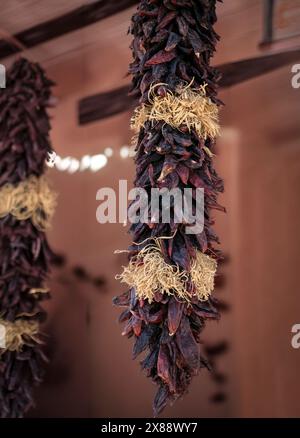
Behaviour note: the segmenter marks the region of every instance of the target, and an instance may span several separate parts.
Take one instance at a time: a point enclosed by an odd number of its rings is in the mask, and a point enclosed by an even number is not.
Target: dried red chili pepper
[[[195,90],[206,84],[206,93],[213,103],[220,105],[217,96],[217,82],[220,74],[210,64],[218,37],[213,28],[216,18],[215,8],[217,0],[141,0],[137,11],[132,18],[131,32],[134,38],[132,43],[133,61],[130,66],[130,72],[133,76],[131,94],[140,97],[140,103],[150,104],[149,91],[154,84],[167,84],[155,88],[156,95],[165,96],[166,88],[173,93],[181,86],[192,82]],[[220,208],[216,201],[217,193],[223,191],[223,184],[213,167],[211,150],[216,142],[213,138],[200,139],[195,129],[175,129],[159,121],[153,123],[146,121],[139,133],[136,151],[136,173],[135,186],[145,188],[149,194],[151,187],[205,188],[205,218],[204,231],[199,235],[185,234],[184,224],[133,224],[130,229],[133,241],[140,245],[131,247],[130,258],[135,257],[138,250],[144,247],[150,238],[168,236],[172,238],[161,241],[162,253],[166,262],[187,271],[197,250],[215,258],[221,258],[221,252],[213,247],[219,240],[212,229],[211,210]],[[156,295],[154,301],[139,300],[134,288],[114,300],[114,304],[126,307],[119,320],[126,323],[124,334],[134,338],[133,357],[137,357],[141,352],[148,352],[141,364],[146,373],[159,387],[154,402],[154,414],[158,416],[168,401],[173,401],[187,392],[191,380],[202,367],[211,368],[199,348],[200,336],[207,319],[219,319],[215,298],[211,296],[205,303],[193,298],[191,303],[180,302],[175,296]],[[154,27],[154,15],[158,19]]]
[[[50,126],[47,108],[51,103],[51,88],[53,84],[46,76],[41,67],[24,59],[18,59],[7,73],[7,84],[0,94],[0,190],[7,182],[15,185],[33,175],[39,177],[44,173],[46,156],[51,150],[49,135]],[[30,219],[18,220],[10,214],[0,219],[0,315],[5,321],[14,322],[17,318],[42,323],[47,315],[40,305],[42,299],[50,297],[48,293],[37,293],[42,289],[49,270],[49,263],[53,255],[48,245],[45,235],[34,226]],[[39,341],[23,336],[24,345],[20,351],[0,350],[0,417],[5,418],[20,418],[33,404],[32,394],[33,386],[41,382],[46,359]]]

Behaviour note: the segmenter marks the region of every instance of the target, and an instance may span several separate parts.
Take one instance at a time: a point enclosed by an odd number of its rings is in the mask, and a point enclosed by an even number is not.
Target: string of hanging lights
[[[54,152],[49,153],[46,163],[48,167],[53,168],[61,172],[66,172],[70,174],[86,171],[97,172],[104,168],[108,163],[109,159],[114,156],[114,152],[112,148],[106,147],[103,153],[92,155],[85,155],[80,158],[70,157],[72,156],[62,157]],[[119,156],[123,159],[132,158],[135,153],[133,148],[129,146],[125,145],[120,148],[119,152]]]

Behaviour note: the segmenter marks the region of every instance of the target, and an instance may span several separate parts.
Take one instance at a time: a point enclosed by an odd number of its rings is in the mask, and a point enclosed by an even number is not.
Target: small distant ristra
[[[47,107],[51,105],[51,88],[54,84],[48,79],[40,66],[22,58],[14,63],[7,73],[6,88],[1,90],[0,97],[0,417],[5,418],[21,418],[33,404],[32,393],[33,387],[41,382],[46,359],[42,350],[43,338],[40,327],[46,315],[41,306],[41,301],[49,296],[46,280],[49,269],[49,263],[53,255],[48,245],[45,232],[48,227],[56,205],[56,195],[51,189],[44,175],[46,161],[51,148],[49,136],[50,126]]]
[[[146,190],[151,200],[151,188],[181,188],[204,189],[204,230],[199,234],[186,234],[186,224],[170,223],[142,223],[132,224],[130,230],[133,242],[129,249],[129,263],[118,277],[130,289],[113,301],[116,305],[126,307],[120,316],[120,322],[126,323],[123,334],[134,339],[133,357],[144,354],[141,364],[143,371],[159,386],[154,401],[154,416],[158,415],[169,401],[171,403],[186,393],[192,379],[202,367],[211,368],[199,347],[200,339],[206,320],[218,320],[217,300],[212,295],[218,260],[223,256],[214,246],[220,242],[213,229],[212,209],[226,211],[217,202],[217,194],[223,191],[223,183],[213,167],[213,149],[220,129],[218,118],[220,102],[217,97],[217,84],[221,74],[209,64],[219,38],[212,27],[216,21],[216,0],[141,0],[131,23],[133,61],[129,68],[133,77],[131,94],[139,99],[139,105],[134,112],[131,125],[135,132],[136,152],[136,173],[135,186]]]

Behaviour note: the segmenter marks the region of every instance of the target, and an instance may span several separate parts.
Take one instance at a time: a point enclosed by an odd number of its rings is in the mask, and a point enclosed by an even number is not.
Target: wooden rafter
[[[31,48],[71,32],[81,29],[124,10],[138,3],[138,0],[101,0],[75,9],[61,16],[39,24],[29,29],[20,32],[14,35],[13,38],[21,43],[25,48]],[[0,59],[4,58],[21,51],[20,47],[15,46],[4,40],[0,40]]]
[[[220,82],[220,87],[223,88],[233,86],[262,75],[289,64],[296,62],[300,59],[300,48],[296,48],[288,51],[276,53],[255,58],[247,59],[231,63],[224,64],[217,67],[222,74],[222,78]],[[129,86],[125,86],[105,93],[99,93],[95,95],[87,97],[79,101],[79,109],[78,114],[79,124],[83,125],[88,123],[108,117],[131,109],[136,103],[133,97],[128,96]]]

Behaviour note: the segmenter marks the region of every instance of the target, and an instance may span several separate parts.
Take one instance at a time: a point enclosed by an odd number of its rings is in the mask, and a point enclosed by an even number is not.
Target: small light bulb
[[[112,157],[113,155],[113,149],[109,147],[107,147],[106,149],[105,147],[104,153],[106,156],[107,157]]]
[[[55,161],[55,166],[59,171],[59,165],[61,162],[62,158],[58,155],[57,154]]]
[[[56,165],[57,169],[61,171],[65,171],[70,167],[71,163],[71,157],[67,157],[59,160],[56,160]]]
[[[80,171],[83,171],[89,169],[91,164],[91,157],[88,155],[86,155],[82,157],[80,164]]]
[[[93,172],[96,172],[102,168],[106,165],[108,161],[106,156],[103,154],[99,154],[94,156],[91,158],[90,170]]]
[[[68,169],[68,172],[72,174],[76,172],[77,172],[80,167],[80,163],[77,159],[73,158],[72,157],[70,165]]]
[[[123,146],[122,148],[121,146],[120,153],[121,158],[126,159],[124,158],[128,158],[129,154],[129,150],[128,146]]]

